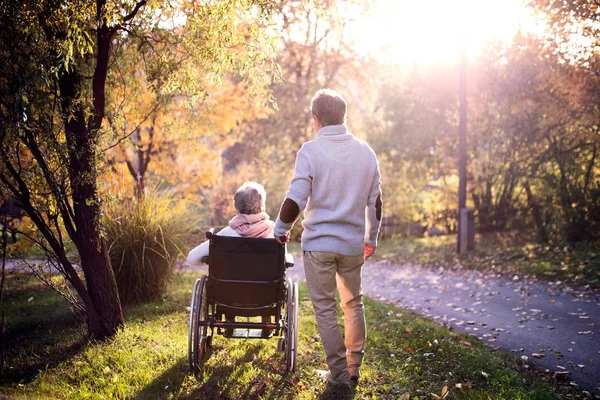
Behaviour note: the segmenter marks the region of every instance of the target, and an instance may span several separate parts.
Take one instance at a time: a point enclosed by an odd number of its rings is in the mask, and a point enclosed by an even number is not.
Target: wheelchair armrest
[[[290,268],[294,266],[294,259],[292,254],[290,253],[286,253],[285,256],[285,269]]]
[[[209,258],[209,256],[204,256],[202,257],[201,258],[201,262],[205,264],[208,264]]]

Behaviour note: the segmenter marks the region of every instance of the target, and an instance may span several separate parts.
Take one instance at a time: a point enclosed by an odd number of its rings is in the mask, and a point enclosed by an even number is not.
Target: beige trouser
[[[364,255],[352,256],[346,256],[329,252],[315,252],[303,251],[306,280],[310,296],[316,315],[316,321],[326,355],[326,360],[333,379],[337,381],[347,381],[350,377],[348,370],[349,366],[358,368],[362,362],[366,337],[366,329],[364,307],[362,300],[361,271],[364,260]],[[342,335],[336,312],[336,301],[335,297],[336,280],[344,316],[345,339]]]

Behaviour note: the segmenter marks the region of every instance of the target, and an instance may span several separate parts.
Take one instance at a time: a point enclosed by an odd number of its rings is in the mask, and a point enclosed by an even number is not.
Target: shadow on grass
[[[0,385],[27,384],[34,380],[40,372],[57,366],[61,363],[72,358],[84,349],[89,342],[87,337],[79,324],[68,328],[68,333],[57,329],[32,329],[31,325],[24,323],[12,327],[3,338],[6,342],[1,344],[4,349],[10,349],[5,355],[6,363],[0,375]],[[73,335],[71,339],[65,337]]]
[[[148,385],[133,398],[135,400],[139,400],[163,398],[157,394],[161,393],[165,393],[164,398],[167,398],[169,393],[175,391],[181,386],[187,375],[190,374],[189,366],[187,358],[181,358],[170,368]]]
[[[337,385],[327,384],[323,390],[319,395],[318,400],[349,400],[354,399],[356,394],[355,385],[351,384]]]
[[[242,365],[246,365],[252,362],[258,354],[259,350],[257,347],[252,347],[251,351],[247,351],[243,356],[228,364],[222,364],[211,368],[211,373],[208,379],[188,398],[198,398],[197,395],[201,394],[206,396],[205,399],[218,398],[228,398],[228,393],[232,391],[233,386],[239,386],[241,381],[240,377],[241,371],[235,367]],[[245,389],[244,394],[240,397],[245,399],[253,397],[253,391],[262,391],[263,387],[257,387],[256,382],[251,381]],[[213,353],[208,353],[209,357]]]
[[[0,375],[0,385],[25,384],[32,382],[41,371],[55,367],[79,353],[89,342],[87,338],[85,326],[69,309],[67,304],[59,295],[45,287],[29,276],[13,275],[8,278],[4,304],[6,316],[6,330],[0,337],[5,364]]]
[[[214,349],[209,349],[199,372],[197,383],[190,388],[181,388],[192,373],[189,366],[187,357],[179,359],[172,367],[148,385],[133,398],[137,400],[152,398],[166,398],[182,389],[184,394],[176,395],[178,399],[186,400],[197,399],[228,399],[232,398],[251,399],[258,398],[268,392],[269,387],[278,388],[285,386],[286,382],[285,376],[276,382],[266,382],[255,379],[243,384],[243,380],[244,368],[239,366],[249,365],[255,360],[259,352],[259,347],[253,347],[242,356],[223,364],[210,359]],[[164,392],[164,397],[158,394]],[[239,387],[243,385],[247,387]]]

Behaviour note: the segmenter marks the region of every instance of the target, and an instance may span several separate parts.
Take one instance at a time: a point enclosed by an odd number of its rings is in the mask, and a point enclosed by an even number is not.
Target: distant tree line
[[[568,46],[572,25],[588,26],[580,35],[599,35],[587,23],[598,15],[589,11],[594,5],[586,3],[541,2],[531,5],[560,22],[546,37],[518,35],[510,46],[490,44],[480,56],[469,64],[468,91],[468,206],[474,208],[479,232],[534,229],[540,241],[563,240],[573,242],[598,238],[600,234],[600,78],[598,71],[600,56],[597,47]],[[407,226],[416,223],[426,226],[439,226],[451,232],[456,228],[457,120],[457,72],[437,66],[428,71],[416,70],[388,83],[382,90],[372,119],[371,140],[383,160],[386,180],[388,210]]]

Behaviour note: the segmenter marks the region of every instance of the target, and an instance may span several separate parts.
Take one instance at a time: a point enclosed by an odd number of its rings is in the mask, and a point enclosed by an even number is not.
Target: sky
[[[467,54],[472,57],[477,54],[484,43],[493,40],[498,40],[509,43],[519,29],[531,32],[539,31],[540,27],[521,0],[376,0],[367,16],[357,17],[350,31],[354,37],[361,52],[382,60],[397,64],[415,64],[454,63],[459,59],[462,35],[466,38]]]

